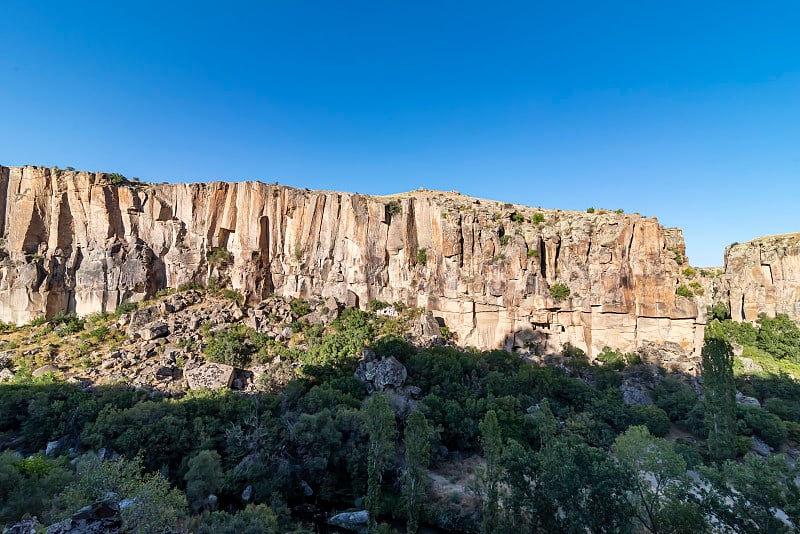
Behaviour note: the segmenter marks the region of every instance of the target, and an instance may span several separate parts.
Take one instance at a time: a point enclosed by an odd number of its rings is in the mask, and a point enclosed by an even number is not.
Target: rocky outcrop
[[[773,317],[778,314],[787,314],[793,321],[800,322],[800,233],[795,233],[761,238],[744,243],[734,244],[726,248],[724,274],[718,282],[717,299],[729,304],[732,320],[754,322],[762,312]]]
[[[373,299],[425,308],[453,334],[456,343],[484,348],[530,347],[539,352],[558,350],[565,341],[594,354],[606,345],[629,352],[646,342],[674,342],[692,353],[703,333],[693,301],[675,294],[684,250],[681,230],[662,228],[654,218],[608,212],[588,213],[545,210],[464,197],[456,193],[422,191],[382,198],[345,193],[311,191],[260,183],[150,184],[130,183],[112,184],[110,175],[35,167],[0,169],[0,320],[24,323],[38,316],[73,310],[79,314],[114,310],[121,302],[143,300],[162,288],[190,282],[226,284],[254,303],[269,295],[332,298],[343,304],[365,306]],[[569,287],[569,296],[555,301],[549,290],[560,283]]]

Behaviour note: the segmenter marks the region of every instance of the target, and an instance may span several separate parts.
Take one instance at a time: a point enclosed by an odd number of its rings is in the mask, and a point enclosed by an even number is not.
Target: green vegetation
[[[569,297],[570,293],[570,290],[568,286],[562,283],[557,283],[550,287],[549,291],[551,296],[554,300],[559,301],[563,300]]]
[[[417,250],[416,258],[417,264],[424,266],[427,264],[427,251],[425,248],[421,248]]]
[[[800,431],[800,384],[782,371],[796,366],[796,330],[782,318],[763,318],[757,325],[712,321],[703,354],[703,401],[686,377],[643,365],[637,355],[605,348],[593,362],[577,347],[565,346],[559,365],[532,365],[515,354],[499,351],[459,350],[449,346],[414,347],[404,339],[414,312],[396,303],[397,319],[375,314],[389,304],[375,300],[368,311],[347,309],[327,326],[294,321],[291,339],[282,344],[245,326],[202,328],[206,357],[240,366],[271,362],[260,392],[190,391],[180,398],[120,385],[88,388],[51,377],[33,378],[29,369],[18,367],[14,383],[0,385],[0,443],[11,450],[0,453],[0,525],[7,526],[29,512],[46,522],[59,520],[113,491],[131,502],[122,519],[131,532],[313,532],[316,527],[302,522],[343,510],[371,509],[372,531],[388,531],[382,520],[405,521],[408,533],[427,525],[465,532],[709,532],[711,527],[742,532],[791,532],[791,527],[774,520],[774,509],[781,509],[795,524],[800,517],[796,472],[779,455],[760,459],[747,452],[754,436],[774,447],[797,447]],[[411,400],[369,391],[353,374],[366,346],[379,358],[393,356],[408,369],[406,384],[419,388]],[[40,330],[50,332],[82,319],[84,325],[71,338],[90,343],[114,340],[113,316],[98,314],[80,319],[70,316],[5,333],[3,341]],[[653,405],[626,405],[621,385],[631,383],[650,384]],[[761,371],[745,371],[730,353],[729,342],[738,343]],[[736,389],[759,400],[763,408],[731,404]],[[290,305],[293,316],[307,315],[313,306],[298,298]],[[699,472],[705,484],[690,491],[686,467]],[[58,440],[61,448],[52,457],[40,454],[51,440]],[[108,460],[91,453],[102,448],[114,452]]]
[[[691,298],[695,295],[694,294],[690,288],[685,285],[682,284],[677,287],[676,292],[677,295],[682,297]]]
[[[233,255],[226,248],[222,247],[216,249],[212,251],[208,257],[208,263],[213,266],[217,268],[225,267],[233,263]]]
[[[109,175],[109,179],[112,185],[121,185],[127,183],[127,178],[123,175],[119,173],[113,173]]]
[[[711,459],[717,463],[735,457],[736,451],[736,414],[735,389],[733,366],[733,353],[728,341],[715,337],[707,337],[702,352],[702,365],[703,387],[705,398],[704,412],[707,430],[709,454]]]
[[[511,236],[507,235],[504,235],[499,238],[499,242],[501,246],[506,246],[510,242]]]
[[[516,223],[521,225],[524,221],[525,223],[525,218],[523,214],[519,212],[513,212],[510,216],[511,221]]]
[[[536,212],[533,216],[531,221],[535,224],[539,224],[544,223],[545,219],[545,215],[544,214],[540,212]]]
[[[595,212],[595,208],[591,207],[589,208],[587,208],[586,212],[590,214],[596,213]]]
[[[399,200],[390,200],[386,205],[386,212],[389,217],[400,214],[402,211],[402,206]]]

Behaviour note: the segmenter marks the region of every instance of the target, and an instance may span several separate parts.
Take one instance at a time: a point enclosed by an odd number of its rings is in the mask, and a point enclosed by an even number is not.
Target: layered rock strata
[[[389,197],[305,190],[255,182],[177,184],[111,183],[121,178],[103,174],[31,167],[0,167],[0,320],[24,323],[36,317],[69,310],[80,314],[114,310],[121,302],[146,298],[161,288],[192,282],[225,284],[242,292],[251,303],[270,295],[332,297],[345,304],[366,306],[371,299],[426,308],[453,333],[458,344],[483,348],[528,346],[547,353],[568,342],[596,354],[604,345],[628,351],[649,342],[673,342],[693,353],[703,335],[694,302],[675,294],[685,247],[680,230],[662,228],[654,218],[608,212],[586,213],[538,209],[425,190]],[[549,290],[558,283],[569,287],[569,296],[556,302]]]
[[[718,282],[717,299],[729,304],[732,320],[755,322],[761,312],[770,316],[785,314],[795,321],[800,323],[800,233],[794,233],[760,238],[749,242],[734,244],[726,248],[724,273]]]

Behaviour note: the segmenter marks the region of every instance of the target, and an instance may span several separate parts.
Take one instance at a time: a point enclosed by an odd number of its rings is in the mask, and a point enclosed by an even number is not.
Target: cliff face
[[[795,321],[800,323],[800,233],[760,238],[746,243],[730,245],[725,252],[725,269],[720,285],[718,298],[730,305],[732,319],[738,321],[755,321],[762,312],[770,316],[785,314]]]
[[[459,343],[483,348],[535,346],[547,352],[569,342],[596,354],[604,345],[630,351],[648,341],[678,343],[691,353],[703,335],[694,302],[675,295],[680,269],[674,258],[684,252],[681,230],[662,228],[654,218],[612,213],[593,214],[544,210],[469,198],[458,194],[423,191],[382,198],[343,193],[310,191],[260,183],[152,184],[112,185],[109,175],[34,167],[0,169],[0,320],[24,323],[39,315],[68,310],[83,314],[103,310],[112,312],[121,301],[142,299],[162,288],[212,278],[223,281],[255,301],[271,293],[286,296],[332,296],[347,304],[364,306],[372,299],[428,308],[450,328]],[[571,296],[556,303],[548,289],[559,282],[569,286]]]

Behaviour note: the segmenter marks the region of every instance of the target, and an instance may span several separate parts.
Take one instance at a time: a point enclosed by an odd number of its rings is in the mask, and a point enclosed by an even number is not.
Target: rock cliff
[[[649,342],[676,342],[689,353],[699,347],[703,332],[693,300],[675,295],[685,248],[680,230],[662,228],[654,218],[609,212],[587,213],[538,209],[425,190],[387,197],[305,190],[261,183],[144,184],[124,181],[119,176],[27,166],[0,168],[0,320],[24,323],[38,316],[71,310],[79,314],[114,310],[120,302],[151,297],[158,289],[192,282],[228,284],[254,302],[268,295],[333,297],[346,304],[366,306],[372,299],[428,308],[454,334],[459,344],[481,347],[533,347],[541,351],[555,350],[566,341],[596,354],[604,345],[628,351]],[[569,296],[556,301],[549,290],[558,283],[569,287]]]
[[[734,244],[726,248],[724,273],[718,284],[717,299],[729,304],[732,319],[736,321],[755,321],[762,312],[770,316],[785,314],[795,321],[800,323],[800,233],[794,233],[760,238],[749,242]]]

